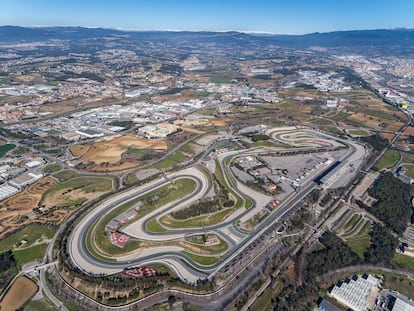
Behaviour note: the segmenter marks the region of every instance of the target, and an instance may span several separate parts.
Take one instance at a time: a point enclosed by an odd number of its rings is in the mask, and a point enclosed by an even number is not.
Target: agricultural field
[[[400,155],[398,151],[396,150],[388,149],[383,156],[377,163],[375,166],[376,171],[377,170],[380,170],[394,167],[396,165],[400,158]]]
[[[90,163],[85,168],[91,171],[117,171],[140,166],[140,161],[134,161],[130,159],[124,159],[123,156],[129,152],[131,155],[131,150],[143,150],[148,151],[155,150],[164,151],[168,148],[165,140],[151,140],[130,136],[120,136],[95,142],[87,145],[75,145],[70,147],[70,151],[75,158],[76,156],[81,163]]]
[[[0,310],[5,311],[15,311],[21,307],[37,292],[38,288],[36,284],[31,280],[26,277],[22,276],[17,279],[13,284],[0,303]]]

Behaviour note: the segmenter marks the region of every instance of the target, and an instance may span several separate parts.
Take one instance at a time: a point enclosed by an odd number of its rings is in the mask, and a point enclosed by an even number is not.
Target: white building
[[[1,185],[0,186],[0,200],[2,200],[6,198],[11,196],[16,193],[20,191],[16,188],[7,184],[3,184]]]
[[[43,177],[43,174],[39,173],[38,174],[29,172],[30,173],[25,173],[18,176],[9,181],[9,182],[11,185],[20,189],[27,185],[31,184]]]
[[[149,126],[145,126],[138,129],[138,134],[143,137],[149,139],[153,139],[164,138],[169,134],[173,132],[171,131],[166,128],[158,128],[157,126],[151,125],[147,125]]]
[[[367,275],[366,277],[359,277],[353,278],[348,281],[343,282],[340,286],[335,286],[329,294],[342,304],[356,311],[365,311],[370,309],[368,298],[372,293],[379,285],[379,280],[371,275]]]
[[[39,166],[43,164],[43,161],[37,160],[33,160],[28,162],[25,164],[25,167],[29,169]]]
[[[338,99],[336,98],[334,99],[327,99],[326,103],[326,107],[329,108],[337,108],[338,106]]]

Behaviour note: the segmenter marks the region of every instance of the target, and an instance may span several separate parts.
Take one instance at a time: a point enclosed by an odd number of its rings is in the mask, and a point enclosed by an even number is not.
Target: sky
[[[414,28],[414,0],[249,0],[99,0],[0,0],[0,25],[39,26],[74,26],[111,28],[141,30],[175,30],[214,31],[235,30],[248,32],[253,31],[275,33],[298,34],[344,30],[390,28]]]

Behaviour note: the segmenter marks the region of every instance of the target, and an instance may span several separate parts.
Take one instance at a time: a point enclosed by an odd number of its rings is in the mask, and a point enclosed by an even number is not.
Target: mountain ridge
[[[152,30],[123,30],[108,28],[90,28],[74,26],[38,27],[26,27],[5,25],[7,26],[0,26],[0,43],[26,43],[57,39],[66,40],[75,40],[113,36],[123,36],[138,40],[161,40],[172,41],[179,40],[190,41],[194,40],[198,43],[203,42],[231,43],[233,41],[242,41],[253,44],[269,44],[283,47],[304,48],[315,46],[327,47],[378,46],[389,46],[393,45],[397,46],[414,47],[414,29],[399,28],[395,29],[351,30],[347,31],[319,32],[300,35],[282,34],[265,34],[247,33],[236,31],[174,31]]]

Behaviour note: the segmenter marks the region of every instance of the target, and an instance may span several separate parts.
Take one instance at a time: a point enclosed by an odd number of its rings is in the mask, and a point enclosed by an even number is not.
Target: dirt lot
[[[3,299],[0,304],[0,311],[13,311],[18,309],[22,306],[37,292],[38,288],[36,284],[32,281],[26,277],[19,277],[13,284],[9,291],[8,291]]]
[[[188,131],[188,128],[193,129],[195,128],[193,127],[205,127],[214,126],[221,127],[226,126],[229,120],[225,118],[191,118],[189,117],[183,120],[178,120],[174,121],[174,125],[181,127],[184,131],[184,129]]]
[[[380,136],[389,141],[390,141],[396,136],[392,133],[381,133]]]
[[[405,130],[404,134],[407,135],[414,135],[414,127],[410,126]]]
[[[55,206],[66,208],[76,207],[79,200],[88,201],[95,199],[104,193],[111,190],[113,186],[113,182],[111,178],[105,177],[82,176],[71,179],[68,181],[61,184],[47,193],[42,201],[45,211]]]
[[[378,177],[378,173],[371,173],[367,175],[363,178],[363,179],[354,190],[354,195],[361,198],[368,189],[374,182],[377,177]]]
[[[138,166],[138,163],[130,162],[126,162],[120,163],[122,159],[122,155],[130,148],[137,149],[148,149],[167,150],[167,144],[165,140],[151,140],[130,136],[119,136],[95,142],[90,145],[76,145],[71,147],[70,150],[74,156],[78,156],[80,161],[85,162],[92,162],[97,165],[93,170],[98,170],[105,171],[125,169]],[[100,167],[98,166],[104,163],[108,163],[110,165],[117,165],[112,167]]]
[[[0,219],[2,219],[0,226],[0,236],[4,235],[7,232],[13,230],[17,227],[20,227],[24,221],[22,217],[30,212],[37,207],[44,193],[53,187],[58,183],[57,180],[50,176],[41,179],[21,192],[14,195],[0,203]]]
[[[90,145],[75,145],[71,147],[70,146],[70,151],[74,157],[79,157],[85,154],[91,147]]]

